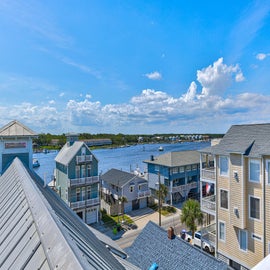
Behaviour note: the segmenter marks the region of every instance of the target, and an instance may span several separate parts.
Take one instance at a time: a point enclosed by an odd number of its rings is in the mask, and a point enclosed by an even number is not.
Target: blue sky
[[[32,1],[0,0],[0,7],[0,125],[3,126],[15,118],[39,133],[61,134],[68,132],[143,134],[164,133],[224,133],[232,124],[259,123],[269,122],[270,108],[270,1],[198,1],[124,0],[120,1],[100,0],[60,0]]]

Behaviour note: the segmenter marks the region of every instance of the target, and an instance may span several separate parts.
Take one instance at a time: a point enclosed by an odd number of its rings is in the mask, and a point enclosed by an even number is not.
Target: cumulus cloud
[[[202,87],[202,95],[206,96],[211,95],[223,95],[226,89],[230,86],[233,81],[239,82],[244,80],[244,77],[240,68],[238,64],[229,66],[223,63],[223,58],[219,58],[216,62],[206,68],[197,71],[197,79],[200,83]]]
[[[145,74],[146,77],[151,80],[161,80],[162,78],[162,77],[161,73],[160,73],[156,71],[153,71],[155,72]]]
[[[270,56],[270,53],[259,53],[256,55],[256,59],[261,61],[265,59],[266,57]]]

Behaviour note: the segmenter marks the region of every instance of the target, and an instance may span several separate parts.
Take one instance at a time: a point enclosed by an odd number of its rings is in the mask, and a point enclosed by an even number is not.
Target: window
[[[192,170],[197,170],[197,165],[192,165]]]
[[[220,221],[219,224],[219,240],[225,241],[225,223]]]
[[[179,167],[179,171],[180,173],[184,172],[184,166],[180,166],[182,167]]]
[[[86,148],[84,147],[81,148],[81,153],[82,155],[86,155]]]
[[[76,170],[75,168],[76,172],[76,178],[80,178],[80,166],[76,166]]]
[[[132,185],[129,187],[131,194],[134,190],[134,185]]]
[[[266,160],[266,174],[267,184],[270,185],[270,160]]]
[[[80,188],[76,188],[76,201],[80,201]]]
[[[250,218],[257,219],[259,220],[260,218],[260,199],[255,197],[250,196],[249,199],[249,212]]]
[[[220,175],[224,176],[228,176],[228,157],[222,156],[221,155],[219,159],[220,161]]]
[[[250,159],[249,162],[249,181],[254,182],[260,182],[260,161],[258,160]]]
[[[91,175],[91,165],[89,165],[91,164],[87,165],[87,177],[90,177]]]
[[[172,167],[172,174],[177,174],[178,172],[178,167],[174,167],[173,169]]]
[[[226,190],[222,190],[221,188],[220,193],[220,207],[226,209],[228,209],[228,191]]]
[[[85,165],[82,165],[81,168],[81,176],[82,178],[85,177]]]
[[[247,251],[247,246],[248,242],[247,235],[247,231],[243,230],[239,230],[239,248],[244,251]]]
[[[89,185],[87,188],[87,199],[91,199],[91,188]]]

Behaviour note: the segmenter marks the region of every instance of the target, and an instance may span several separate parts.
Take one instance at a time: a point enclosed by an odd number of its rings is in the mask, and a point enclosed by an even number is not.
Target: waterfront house
[[[98,161],[85,143],[81,141],[78,141],[78,134],[67,134],[67,142],[59,152],[55,159],[56,163],[55,178],[56,176],[56,188],[60,196],[70,207],[73,210],[88,224],[98,222],[100,205],[99,188],[100,179],[98,173]]]
[[[106,209],[107,212],[112,215],[116,215],[126,213],[138,209],[147,207],[147,198],[151,195],[150,191],[148,187],[148,182],[143,178],[137,175],[127,172],[116,169],[112,169],[107,172],[101,176],[102,182],[102,208]],[[124,197],[127,200],[123,200]]]
[[[6,125],[0,129],[0,153],[1,151],[0,160],[0,174],[9,166],[15,157],[18,157],[24,164],[32,170],[33,158],[32,139],[37,137],[37,134],[27,127],[18,121],[16,120],[10,122]]]
[[[199,193],[200,155],[198,151],[190,151],[188,150],[186,151],[169,152],[162,155],[156,156],[158,157],[151,156],[149,161],[148,159],[143,162],[147,164],[147,178],[149,187],[154,195],[159,188],[159,183],[163,184],[167,187],[168,191],[168,195],[165,201],[170,204],[174,204],[185,201],[188,197],[195,198],[199,198]]]
[[[270,253],[270,144],[270,124],[253,124],[249,125],[233,125],[227,132],[223,138],[219,143],[208,148],[200,150],[202,166],[201,167],[201,188],[211,185],[213,188],[213,193],[201,192],[201,209],[215,220],[209,227],[203,228],[202,238],[207,238],[212,240],[216,246],[216,256],[224,261],[234,269],[251,269]],[[211,157],[214,162],[208,162]]]
[[[215,270],[224,270],[228,269],[227,265],[213,256],[190,244],[174,234],[174,230],[171,226],[167,231],[150,220],[140,234],[136,238],[132,245],[124,250],[129,255],[128,260],[143,270],[156,269],[170,269],[185,270],[189,269],[196,270],[208,269]]]

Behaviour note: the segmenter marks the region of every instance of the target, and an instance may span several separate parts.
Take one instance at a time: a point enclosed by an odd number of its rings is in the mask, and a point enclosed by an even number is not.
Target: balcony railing
[[[92,176],[90,177],[85,177],[81,178],[69,179],[68,184],[69,187],[81,185],[87,185],[97,183],[99,182],[99,176]]]
[[[99,204],[99,197],[91,199],[89,199],[75,202],[71,202],[70,205],[71,208],[74,209],[82,208],[91,206]]]
[[[215,169],[214,167],[208,167],[210,168],[205,168],[201,169],[201,177],[200,175],[201,179],[216,181],[214,180],[216,180]]]
[[[138,199],[148,197],[151,195],[151,191],[149,190],[145,190],[147,191],[139,191],[138,194]]]
[[[92,155],[83,155],[79,156],[76,156],[76,160],[77,164],[88,162],[91,162],[92,160]]]
[[[172,193],[178,192],[182,193],[181,192],[189,191],[194,188],[197,188],[198,187],[198,183],[196,182],[193,182],[183,185],[176,186],[172,187]]]
[[[201,207],[202,211],[215,215],[216,209],[216,199],[215,195],[210,195],[212,196],[204,197],[201,199]]]
[[[208,242],[215,247],[216,233],[216,224],[214,223],[206,227],[203,227],[201,230],[202,236],[202,240],[206,241],[207,242]]]

